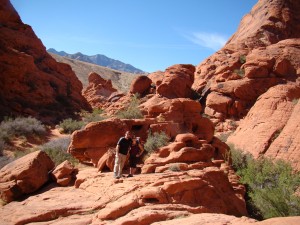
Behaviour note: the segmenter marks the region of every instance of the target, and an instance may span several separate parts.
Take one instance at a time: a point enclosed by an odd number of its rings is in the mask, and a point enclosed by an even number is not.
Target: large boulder
[[[89,110],[91,109],[85,98],[81,95],[82,85],[69,65],[56,62],[47,52],[41,41],[35,34],[30,26],[23,23],[14,8],[8,0],[1,0],[0,3],[0,44],[1,48],[0,61],[1,74],[0,87],[0,120],[7,116],[32,116],[37,118],[46,123],[57,123],[65,118],[69,118],[82,110]]]
[[[130,93],[133,94],[139,94],[139,96],[143,96],[149,93],[150,91],[151,86],[152,82],[151,79],[146,76],[140,76],[133,80],[132,84],[131,82]]]
[[[186,98],[191,97],[192,93],[191,87],[194,81],[194,77],[195,67],[192,65],[188,65],[181,64],[177,65],[174,65],[166,69],[164,75],[163,79],[161,83],[157,88],[157,93],[161,95],[162,96],[169,98]]]
[[[0,195],[3,200],[7,202],[10,202],[17,199],[23,195],[32,193],[39,189],[40,187],[48,181],[49,177],[48,173],[54,168],[54,163],[45,152],[41,151],[36,151],[14,161],[3,167],[0,171]]]
[[[76,168],[67,160],[65,160],[65,161],[58,165],[51,173],[52,177],[56,182],[58,184],[61,186],[66,186],[70,184],[75,177],[75,175],[78,171],[78,169],[74,169]]]

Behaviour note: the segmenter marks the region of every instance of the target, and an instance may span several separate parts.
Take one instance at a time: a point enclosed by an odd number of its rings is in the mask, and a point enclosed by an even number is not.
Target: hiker
[[[138,156],[139,158],[142,154],[144,150],[143,146],[141,145],[140,138],[134,136],[132,140],[131,148],[129,152],[130,156],[129,159],[130,171],[128,177],[133,177],[134,173],[135,174],[137,162],[138,162]]]
[[[122,176],[122,172],[127,156],[127,155],[132,143],[130,131],[126,131],[125,136],[120,138],[117,144],[116,149],[115,161],[114,170],[114,176],[117,180],[118,179]]]

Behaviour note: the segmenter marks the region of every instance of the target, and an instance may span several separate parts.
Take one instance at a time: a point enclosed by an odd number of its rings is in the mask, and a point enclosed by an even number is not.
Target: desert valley
[[[0,177],[0,225],[23,224],[56,225],[79,224],[145,225],[174,224],[270,224],[300,224],[300,23],[300,0],[259,0],[249,13],[243,17],[237,30],[224,47],[196,66],[189,64],[177,64],[149,74],[139,74],[115,70],[49,53],[29,25],[24,24],[9,0],[0,0]],[[141,139],[145,150],[138,163],[137,174],[119,179],[113,178],[116,142],[129,130]],[[129,173],[128,164],[124,169],[125,176]]]

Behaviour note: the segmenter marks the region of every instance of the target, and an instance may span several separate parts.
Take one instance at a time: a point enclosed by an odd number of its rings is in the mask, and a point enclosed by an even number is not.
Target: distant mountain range
[[[144,71],[140,70],[129,64],[124,63],[118,60],[112,59],[107,57],[107,56],[99,54],[90,56],[85,55],[79,52],[74,54],[70,54],[65,52],[66,51],[57,51],[53,48],[51,48],[47,50],[47,51],[54,54],[73,59],[98,65],[102,66],[121,71],[132,73],[141,74],[145,73]]]

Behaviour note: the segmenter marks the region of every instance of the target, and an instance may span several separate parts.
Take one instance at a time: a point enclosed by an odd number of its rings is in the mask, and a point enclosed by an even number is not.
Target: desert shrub
[[[246,63],[246,56],[245,55],[241,55],[239,58],[240,63],[242,64]]]
[[[106,119],[105,117],[101,115],[103,112],[103,110],[101,109],[94,109],[91,113],[86,111],[82,111],[80,114],[81,117],[85,124],[92,122],[102,121],[102,120]]]
[[[248,210],[251,216],[259,219],[261,218],[265,219],[274,217],[295,216],[300,216],[300,197],[294,194],[300,185],[300,173],[293,172],[292,167],[287,162],[281,161],[273,161],[267,158],[254,159],[248,155],[240,152],[235,155],[233,153],[232,156],[233,165],[237,170],[237,174],[241,176],[241,181],[247,188],[247,196],[246,198]]]
[[[68,147],[70,143],[70,137],[62,137],[64,138],[60,138],[54,139],[41,146],[41,149],[46,152],[56,165],[58,165],[64,161],[67,160],[71,162],[73,164],[77,164],[78,162],[72,155],[67,152]]]
[[[145,143],[144,148],[147,153],[151,153],[155,151],[157,149],[163,146],[167,145],[168,141],[169,141],[169,137],[167,136],[165,132],[156,132],[152,134],[153,133],[149,132],[147,139]]]
[[[136,119],[143,118],[143,116],[140,109],[138,107],[140,102],[139,97],[138,95],[133,95],[131,98],[130,102],[125,109],[119,111],[116,115],[118,118],[123,119]]]
[[[254,159],[250,153],[246,153],[239,149],[236,149],[233,144],[229,144],[230,150],[230,155],[232,162],[232,166],[236,172],[240,173],[240,171],[245,169],[246,168],[247,168],[249,161]]]
[[[245,75],[245,70],[243,69],[235,69],[234,72],[235,73],[241,77],[244,77]]]
[[[58,125],[61,129],[62,134],[63,133],[70,134],[77,130],[79,130],[86,124],[82,121],[80,121],[74,120],[70,118],[64,120]]]
[[[14,136],[20,136],[39,135],[37,136],[43,135],[46,133],[46,129],[42,123],[38,120],[32,117],[18,117],[14,119],[10,118],[5,120],[1,122],[0,127],[0,135],[2,138],[2,140],[6,140]]]
[[[172,171],[177,172],[181,171],[180,166],[177,164],[174,164],[170,165],[168,169]]]

